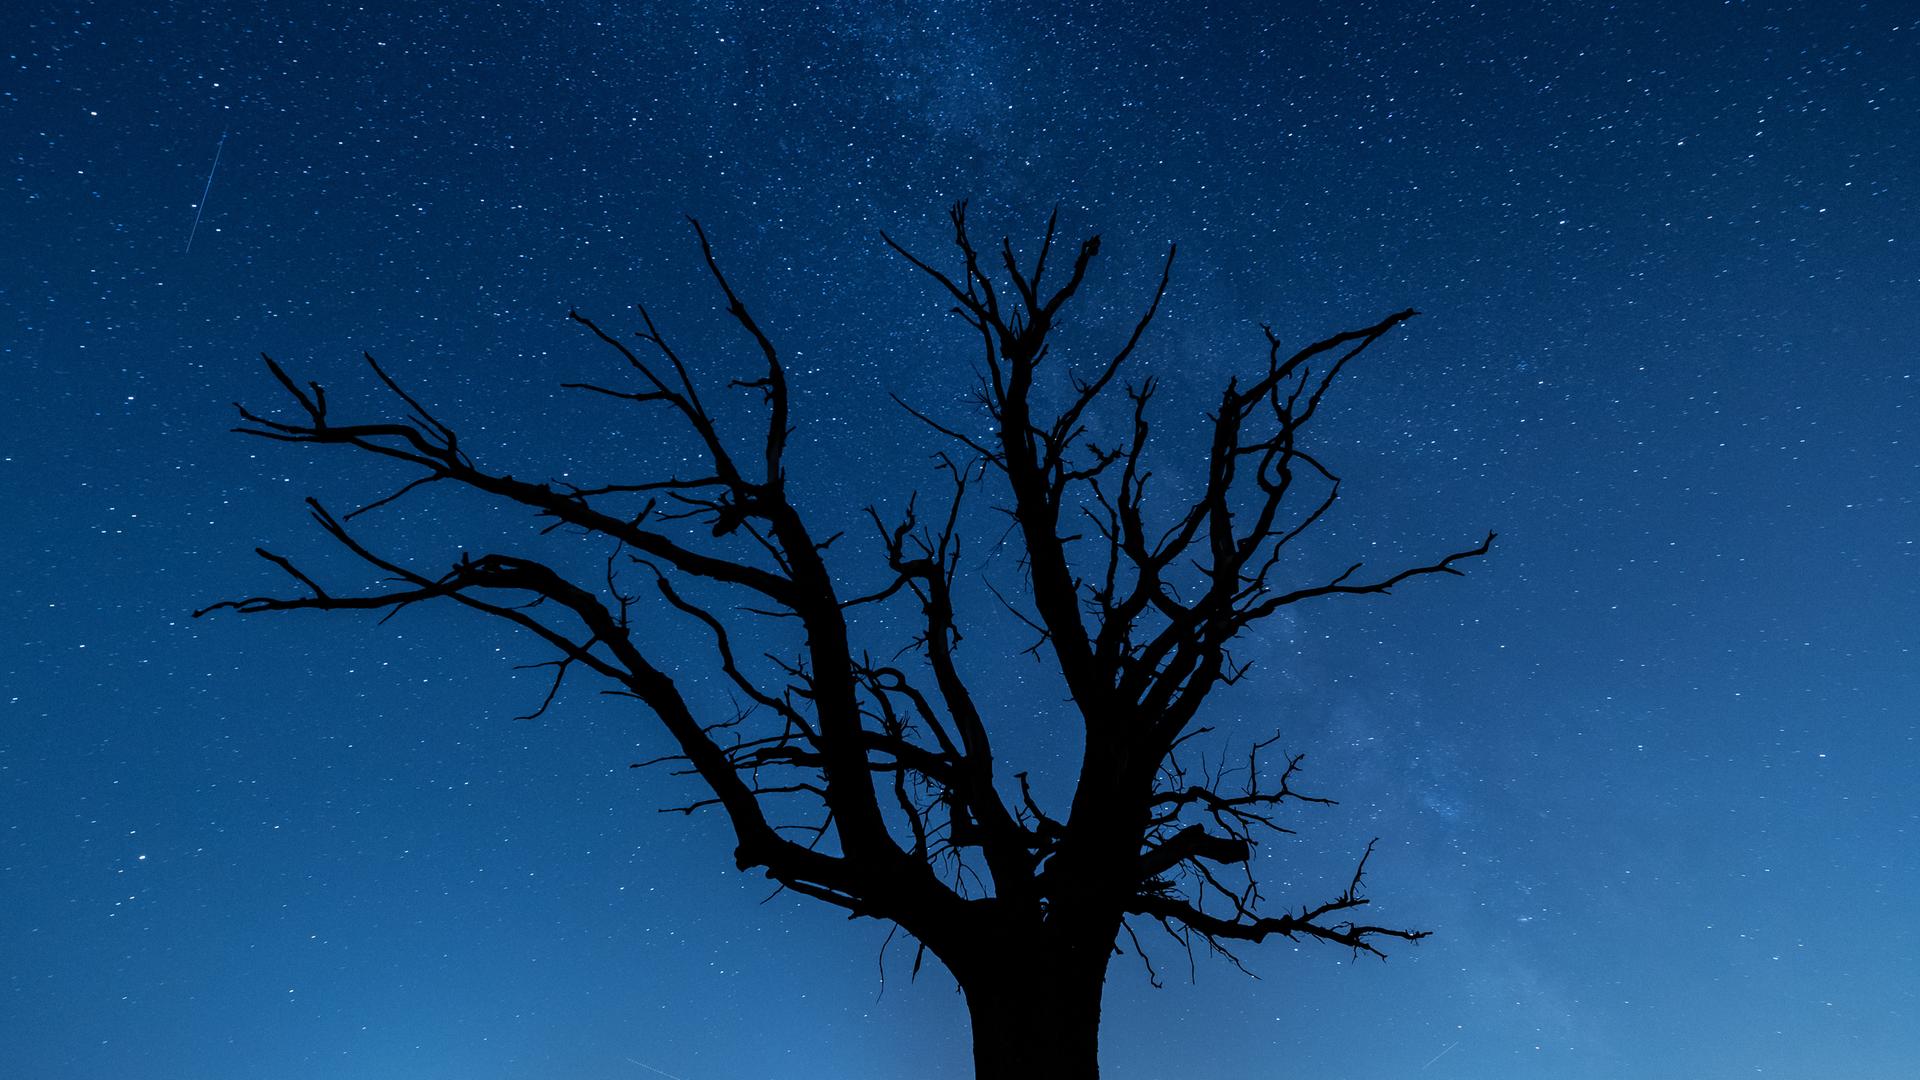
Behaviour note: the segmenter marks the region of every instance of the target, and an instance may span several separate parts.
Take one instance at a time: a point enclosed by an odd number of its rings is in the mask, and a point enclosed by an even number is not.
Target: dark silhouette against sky
[[[966,1016],[951,979],[897,940],[734,871],[721,819],[655,812],[699,796],[683,778],[626,765],[668,752],[656,724],[580,682],[532,721],[553,674],[531,643],[454,610],[413,609],[380,627],[319,617],[189,618],[197,606],[284,587],[255,545],[328,565],[301,498],[358,506],[393,488],[352,461],[233,437],[231,403],[272,393],[259,351],[368,408],[363,348],[505,471],[576,467],[589,479],[653,450],[655,431],[559,385],[601,375],[607,358],[566,312],[618,313],[639,299],[718,374],[751,376],[755,354],[716,300],[682,215],[693,212],[787,362],[797,429],[787,454],[818,527],[871,537],[861,509],[939,486],[937,437],[891,401],[966,416],[976,356],[880,230],[921,251],[947,242],[946,205],[967,196],[981,234],[1030,244],[1056,202],[1066,235],[1104,234],[1105,248],[1059,359],[1125,338],[1172,242],[1180,262],[1138,361],[1162,379],[1166,437],[1196,439],[1223,378],[1264,364],[1263,322],[1299,342],[1415,307],[1424,312],[1343,376],[1317,438],[1345,480],[1323,547],[1392,566],[1501,530],[1469,579],[1295,611],[1235,652],[1258,672],[1210,705],[1221,725],[1308,757],[1311,790],[1338,798],[1260,849],[1275,896],[1341,880],[1372,836],[1372,918],[1435,931],[1385,962],[1282,941],[1245,954],[1259,980],[1145,934],[1163,990],[1130,952],[1110,969],[1102,1061],[1105,1076],[1567,1077],[1904,1076],[1920,1052],[1914,932],[1920,531],[1915,443],[1920,21],[1908,5],[1321,4],[1230,7],[936,5],[299,8],[89,5],[3,15],[8,161],[0,292],[7,566],[0,830],[0,1035],[20,1076],[968,1077]],[[995,709],[1059,692],[1010,617],[964,642]],[[382,540],[428,547],[500,520],[453,498],[365,522]],[[1045,804],[1069,790],[1076,747],[1042,724],[1002,736]],[[982,584],[1019,578],[985,543],[968,569]]]
[[[575,673],[655,716],[675,751],[628,767],[671,764],[705,790],[677,811],[723,813],[733,834],[733,863],[795,893],[905,932],[918,966],[931,953],[967,998],[975,1074],[983,1080],[1093,1080],[1106,974],[1123,936],[1160,986],[1134,923],[1156,925],[1180,946],[1239,963],[1232,950],[1274,938],[1319,941],[1384,959],[1383,944],[1421,941],[1431,932],[1371,920],[1364,871],[1378,838],[1368,841],[1345,884],[1293,905],[1263,895],[1256,860],[1262,839],[1294,836],[1286,811],[1334,802],[1295,787],[1305,754],[1274,755],[1281,735],[1210,747],[1215,693],[1243,682],[1253,666],[1233,656],[1270,620],[1333,598],[1376,597],[1486,556],[1496,536],[1425,563],[1369,570],[1364,558],[1298,582],[1318,524],[1338,509],[1340,479],[1311,446],[1313,423],[1343,370],[1417,312],[1291,346],[1268,328],[1266,365],[1225,383],[1207,421],[1191,491],[1152,484],[1168,439],[1154,437],[1159,382],[1129,364],[1167,293],[1176,246],[1131,333],[1094,363],[1058,378],[1054,329],[1069,322],[1102,245],[1096,234],[1056,262],[1057,213],[1026,266],[1003,239],[1003,276],[988,269],[961,202],[952,206],[952,276],[881,234],[891,249],[937,284],[980,351],[974,419],[942,422],[901,401],[902,410],[949,442],[933,461],[947,483],[943,510],[910,493],[893,518],[870,503],[871,548],[810,526],[805,477],[789,474],[794,399],[779,350],[734,289],[697,220],[689,221],[728,313],[761,353],[759,375],[728,381],[764,411],[748,444],[643,303],[634,348],[579,312],[568,315],[616,354],[629,385],[565,384],[642,410],[651,436],[639,459],[678,459],[666,473],[535,482],[495,470],[368,354],[366,367],[397,414],[344,417],[325,388],[262,358],[286,398],[283,416],[237,404],[240,434],[283,445],[331,448],[412,474],[390,493],[343,514],[309,498],[309,518],[379,583],[343,592],[329,574],[262,547],[255,553],[292,579],[285,592],[216,602],[194,614],[398,613],[451,603],[519,629],[551,650],[552,687],[526,721],[542,718]],[[449,567],[388,551],[353,521],[432,486],[535,519],[540,538],[463,539]],[[973,684],[1008,658],[963,649],[988,594],[1036,636],[1020,654],[1047,666],[1007,708],[984,708]],[[1038,731],[1081,741],[1070,791],[1049,807],[994,737],[1011,729],[1025,743]],[[664,627],[678,617],[712,638],[706,656]],[[1009,562],[1019,569],[1011,600],[980,571]],[[697,688],[703,666],[726,677],[727,702]],[[1001,536],[978,555],[982,516]],[[605,553],[587,562],[555,533]],[[436,525],[461,516],[428,508]]]

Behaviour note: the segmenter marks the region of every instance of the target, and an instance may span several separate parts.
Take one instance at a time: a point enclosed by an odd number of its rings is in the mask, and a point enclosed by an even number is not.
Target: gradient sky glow
[[[413,610],[384,625],[342,616],[188,618],[199,605],[281,587],[259,544],[356,580],[304,518],[303,495],[350,508],[408,479],[351,459],[230,436],[232,400],[278,408],[260,350],[364,411],[378,406],[356,357],[370,349],[490,463],[529,476],[626,477],[678,453],[648,418],[558,388],[614,370],[567,309],[625,328],[642,299],[718,387],[753,364],[709,287],[682,213],[700,216],[742,295],[785,352],[797,396],[793,478],[819,534],[849,528],[847,566],[863,566],[862,506],[900,507],[942,445],[886,396],[968,423],[969,342],[924,281],[881,248],[878,229],[943,260],[947,203],[971,196],[979,233],[1030,247],[1049,210],[1107,243],[1061,344],[1068,363],[1124,336],[1171,241],[1181,244],[1171,292],[1139,360],[1166,380],[1159,475],[1178,484],[1206,396],[1264,359],[1259,322],[1302,341],[1413,306],[1426,312],[1350,369],[1315,444],[1347,479],[1316,553],[1386,565],[1502,538],[1466,578],[1417,581],[1391,598],[1296,608],[1245,646],[1256,672],[1216,702],[1236,747],[1278,730],[1336,806],[1297,812],[1298,838],[1262,848],[1272,902],[1318,900],[1376,835],[1370,883],[1382,920],[1436,931],[1383,964],[1284,940],[1243,954],[1258,981],[1143,932],[1162,990],[1128,950],[1109,975],[1102,1074],[1117,1080],[1191,1076],[1438,1080],[1905,1078],[1920,1074],[1920,377],[1920,9],[1910,3],[1105,3],[649,4],[598,0],[550,5],[26,3],[0,13],[0,364],[0,566],[0,1075],[40,1078],[690,1080],[971,1077],[963,1002],[936,964],[911,981],[912,947],[734,871],[723,821],[655,812],[686,799],[683,780],[626,765],[664,751],[653,721],[580,681],[531,722],[545,685],[537,646],[454,610]],[[964,648],[1006,751],[1058,805],[1068,776],[1055,687],[983,591]],[[368,526],[429,565],[528,532],[473,502],[428,496]],[[977,577],[1018,585],[984,535]]]

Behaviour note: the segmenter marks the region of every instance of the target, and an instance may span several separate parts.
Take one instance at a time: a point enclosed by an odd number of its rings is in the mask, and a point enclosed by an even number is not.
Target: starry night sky
[[[1270,898],[1318,901],[1373,836],[1377,915],[1437,932],[1382,963],[1284,940],[1245,952],[1257,980],[1142,934],[1166,988],[1153,990],[1132,951],[1112,966],[1103,1036],[1104,1075],[1382,1078],[1909,1077],[1920,1058],[1920,740],[1920,378],[1920,11],[1909,3],[641,4],[18,6],[1,15],[0,428],[0,649],[0,1050],[18,1078],[795,1078],[971,1076],[964,1008],[952,982],[885,933],[733,871],[724,821],[656,812],[689,797],[685,780],[626,765],[664,751],[652,719],[578,681],[538,720],[541,648],[462,612],[189,618],[202,604],[284,587],[253,546],[295,554],[343,584],[359,579],[304,519],[303,495],[349,509],[408,479],[364,461],[231,436],[233,400],[279,408],[262,349],[366,415],[382,407],[356,357],[370,349],[494,466],[530,477],[630,478],[679,454],[654,418],[558,388],[617,370],[567,309],[627,330],[642,299],[717,388],[755,363],[708,283],[683,213],[700,216],[742,295],[783,349],[796,390],[795,490],[854,578],[873,573],[859,509],[932,486],[939,438],[902,415],[887,393],[968,425],[971,344],[926,282],[881,247],[878,230],[945,261],[947,203],[971,196],[980,233],[1031,248],[1053,204],[1067,233],[1107,239],[1061,347],[1065,364],[1113,347],[1147,298],[1167,243],[1181,244],[1172,289],[1139,359],[1164,377],[1160,476],[1191,479],[1200,411],[1227,376],[1264,363],[1260,321],[1296,342],[1421,308],[1344,377],[1315,444],[1347,481],[1316,551],[1386,566],[1502,537],[1465,579],[1423,579],[1386,598],[1296,608],[1241,651],[1258,666],[1214,714],[1242,742],[1279,730],[1333,806],[1297,812],[1298,838],[1262,848]],[[984,601],[964,646],[1006,751],[1058,805],[1073,748],[1025,630]],[[368,519],[370,536],[431,566],[529,531],[476,502],[426,495]],[[982,540],[977,579],[1018,585],[1018,567]],[[663,650],[688,631],[661,617]]]

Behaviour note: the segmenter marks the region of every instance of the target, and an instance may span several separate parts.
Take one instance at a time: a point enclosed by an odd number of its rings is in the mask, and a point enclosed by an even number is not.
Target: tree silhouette
[[[1285,804],[1330,802],[1293,789],[1302,758],[1266,759],[1272,740],[1254,744],[1243,768],[1194,767],[1180,754],[1210,693],[1242,676],[1227,648],[1263,618],[1324,596],[1379,594],[1486,553],[1494,537],[1426,564],[1368,577],[1359,563],[1318,584],[1282,584],[1282,554],[1335,506],[1340,480],[1299,441],[1346,363],[1416,313],[1406,310],[1289,352],[1269,328],[1262,370],[1227,382],[1210,417],[1200,490],[1149,496],[1149,413],[1156,382],[1120,378],[1166,295],[1174,250],[1130,336],[1098,366],[1037,393],[1055,326],[1101,248],[1097,235],[1081,243],[1058,288],[1043,289],[1056,237],[1057,211],[1028,271],[1003,240],[999,282],[970,236],[964,202],[950,210],[957,269],[945,273],[883,234],[884,242],[941,289],[980,350],[979,401],[992,421],[988,437],[901,403],[958,448],[939,459],[951,494],[941,515],[867,513],[877,534],[865,572],[885,584],[862,595],[846,595],[852,574],[789,498],[785,461],[794,418],[780,352],[727,280],[698,221],[693,233],[727,310],[764,357],[765,374],[731,383],[756,395],[766,423],[744,452],[708,407],[684,358],[642,306],[636,346],[573,314],[630,368],[627,387],[567,384],[669,414],[701,447],[699,473],[593,486],[526,480],[482,467],[460,438],[371,358],[366,365],[395,400],[398,418],[349,423],[334,418],[324,390],[265,362],[297,409],[278,419],[239,406],[242,433],[276,441],[337,445],[412,467],[418,474],[391,495],[343,516],[307,500],[319,528],[384,577],[370,589],[336,594],[282,555],[258,551],[298,583],[299,595],[228,600],[205,611],[392,610],[444,599],[520,626],[555,649],[553,691],[572,669],[590,670],[656,714],[706,793],[683,810],[717,806],[731,822],[740,870],[760,869],[786,889],[898,926],[949,968],[968,1002],[979,1077],[1095,1078],[1102,989],[1110,961],[1140,926],[1156,923],[1186,946],[1221,952],[1279,934],[1378,955],[1387,940],[1418,941],[1426,932],[1362,922],[1367,853],[1332,897],[1278,909],[1265,905],[1249,866],[1262,832],[1285,832]],[[998,658],[961,656],[956,612],[963,500],[990,478],[1020,554],[1026,595],[1003,600],[1038,636],[1031,652],[1058,667],[1084,746],[1070,805],[1044,809],[1021,773],[1000,762],[966,669]],[[348,521],[433,482],[461,486],[608,544],[604,578],[581,580],[525,554],[463,552],[447,570],[422,571],[362,543]],[[708,716],[662,667],[657,642],[634,619],[676,612],[700,627],[742,707]],[[906,609],[911,641],[856,643],[848,610],[870,604]],[[799,627],[791,654],[749,661],[734,646],[747,620]],[[1124,404],[1123,437],[1106,446],[1089,440],[1089,411],[1107,399]],[[621,569],[652,580],[656,602],[622,591]]]

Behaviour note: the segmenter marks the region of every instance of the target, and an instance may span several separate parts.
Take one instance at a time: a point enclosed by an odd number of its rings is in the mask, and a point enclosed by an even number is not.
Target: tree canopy
[[[897,925],[951,970],[969,1000],[979,1076],[1095,1077],[1101,990],[1118,943],[1155,924],[1187,946],[1223,952],[1277,935],[1373,954],[1426,933],[1365,919],[1368,845],[1348,879],[1308,898],[1268,903],[1250,869],[1262,833],[1287,831],[1286,804],[1331,801],[1296,789],[1303,757],[1269,754],[1275,739],[1253,740],[1244,768],[1211,768],[1182,756],[1189,742],[1210,732],[1202,705],[1245,674],[1229,648],[1279,611],[1324,598],[1380,595],[1416,578],[1452,574],[1489,550],[1494,535],[1426,562],[1374,572],[1358,561],[1326,578],[1302,581],[1286,554],[1337,505],[1341,479],[1302,439],[1346,365],[1417,313],[1408,309],[1295,348],[1265,326],[1262,360],[1220,388],[1190,491],[1154,482],[1149,438],[1157,383],[1135,358],[1166,296],[1176,256],[1172,248],[1132,330],[1088,370],[1065,371],[1055,393],[1040,392],[1056,328],[1102,248],[1096,235],[1056,261],[1057,211],[1026,266],[1004,239],[995,253],[975,244],[963,202],[950,210],[953,250],[945,270],[882,233],[884,243],[929,280],[964,326],[991,435],[904,400],[901,415],[946,439],[939,509],[867,510],[865,546],[822,532],[788,492],[788,442],[799,425],[779,347],[736,292],[697,220],[692,233],[726,311],[756,348],[765,368],[725,385],[750,394],[765,418],[752,432],[732,431],[702,393],[714,390],[643,305],[631,339],[572,314],[619,362],[625,380],[566,384],[646,410],[647,437],[692,439],[700,464],[690,473],[584,483],[528,480],[494,469],[370,354],[366,369],[394,402],[388,417],[338,417],[324,389],[265,358],[290,407],[276,413],[239,406],[240,432],[267,440],[341,448],[410,471],[393,493],[343,514],[309,498],[312,520],[379,580],[334,588],[283,555],[258,550],[296,583],[292,593],[226,601],[202,610],[392,612],[430,601],[458,604],[514,625],[551,647],[554,692],[571,672],[591,673],[656,717],[706,794],[683,809],[716,808],[732,825],[735,864],[827,904]],[[1000,658],[963,652],[959,608],[964,503],[984,497],[1008,515],[1025,594],[1002,598],[1066,686],[1082,752],[1069,804],[1046,807],[992,739],[1005,718],[980,705],[977,680]],[[432,483],[455,485],[606,545],[605,574],[585,579],[536,551],[466,549],[437,563],[374,548],[351,522]],[[697,629],[741,707],[710,716],[658,654],[668,620]],[[862,641],[848,613],[871,604],[905,612],[906,640]],[[798,629],[791,654],[742,655],[742,625],[763,619]],[[1096,442],[1090,420],[1097,409],[1116,410],[1118,440]],[[885,584],[856,594],[848,583],[876,577]]]

